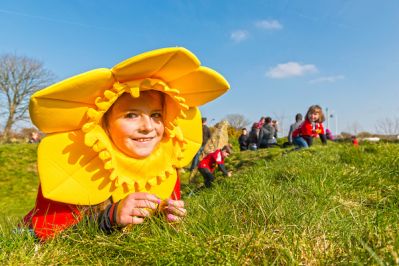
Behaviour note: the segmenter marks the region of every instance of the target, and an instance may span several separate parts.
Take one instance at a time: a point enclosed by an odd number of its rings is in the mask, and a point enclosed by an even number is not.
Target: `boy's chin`
[[[142,149],[133,151],[129,151],[128,156],[137,159],[144,159],[149,156],[151,155],[151,154],[154,150],[154,148],[150,148],[146,149]]]

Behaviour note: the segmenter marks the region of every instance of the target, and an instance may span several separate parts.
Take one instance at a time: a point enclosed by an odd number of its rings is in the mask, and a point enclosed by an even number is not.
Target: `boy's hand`
[[[233,176],[232,175],[232,171],[229,171],[227,175],[229,177]]]
[[[152,194],[141,192],[138,192],[127,195],[124,199],[122,199],[117,208],[116,223],[121,226],[126,226],[130,224],[140,224],[144,222],[144,218],[149,216],[157,210],[158,206],[161,202],[159,198]]]
[[[178,200],[173,200],[169,199],[165,201],[165,205],[163,206],[161,212],[162,210],[165,214],[168,222],[178,222],[182,220],[182,218],[186,216],[187,212],[187,211],[184,207],[184,201]]]

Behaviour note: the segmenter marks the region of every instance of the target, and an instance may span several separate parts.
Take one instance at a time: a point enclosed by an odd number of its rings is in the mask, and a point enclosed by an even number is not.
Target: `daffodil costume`
[[[155,50],[138,55],[118,64],[111,69],[96,69],[67,79],[35,93],[30,100],[30,114],[33,122],[46,136],[41,142],[38,149],[38,169],[40,180],[40,186],[35,208],[25,219],[35,230],[37,235],[44,238],[53,234],[54,224],[50,223],[48,219],[62,219],[54,225],[64,228],[76,222],[65,222],[65,215],[75,216],[78,212],[72,206],[81,205],[95,205],[105,201],[111,197],[114,203],[134,192],[148,192],[164,199],[170,197],[178,181],[177,169],[187,165],[200,147],[202,141],[201,116],[197,107],[217,98],[229,89],[227,81],[217,72],[201,65],[197,57],[185,48],[176,47]],[[140,96],[140,91],[153,90],[163,92],[165,101],[163,116],[165,131],[163,139],[151,155],[143,159],[130,158],[116,148],[102,126],[103,115],[122,94],[127,93],[136,98]],[[51,204],[62,206],[54,211]]]

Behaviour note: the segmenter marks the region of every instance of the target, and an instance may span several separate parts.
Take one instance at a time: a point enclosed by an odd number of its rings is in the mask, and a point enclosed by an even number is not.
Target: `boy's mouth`
[[[150,141],[155,137],[151,137],[149,138],[133,138],[132,140],[139,142],[146,142]]]

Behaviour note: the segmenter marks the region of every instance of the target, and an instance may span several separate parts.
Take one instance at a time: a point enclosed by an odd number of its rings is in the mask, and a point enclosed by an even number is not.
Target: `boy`
[[[215,151],[209,154],[204,158],[203,158],[199,164],[198,169],[204,178],[204,183],[207,188],[211,187],[215,177],[213,173],[216,168],[216,165],[223,173],[223,174],[230,177],[232,173],[227,171],[224,165],[224,160],[230,155],[232,151],[229,145],[225,145],[222,149],[218,149]]]
[[[78,223],[85,215],[97,221],[100,229],[108,233],[126,226],[140,224],[158,211],[164,213],[167,220],[173,222],[178,221],[186,215],[184,204],[180,199],[180,181],[177,169],[188,164],[201,145],[200,113],[196,107],[214,99],[228,90],[229,86],[226,80],[218,73],[201,66],[198,59],[189,51],[181,47],[159,49],[141,54],[118,64],[111,69],[96,69],[62,81],[36,93],[31,97],[30,112],[32,122],[47,135],[41,142],[38,149],[38,170],[40,181],[35,207],[24,218],[25,224],[33,231],[35,236],[44,240]]]

